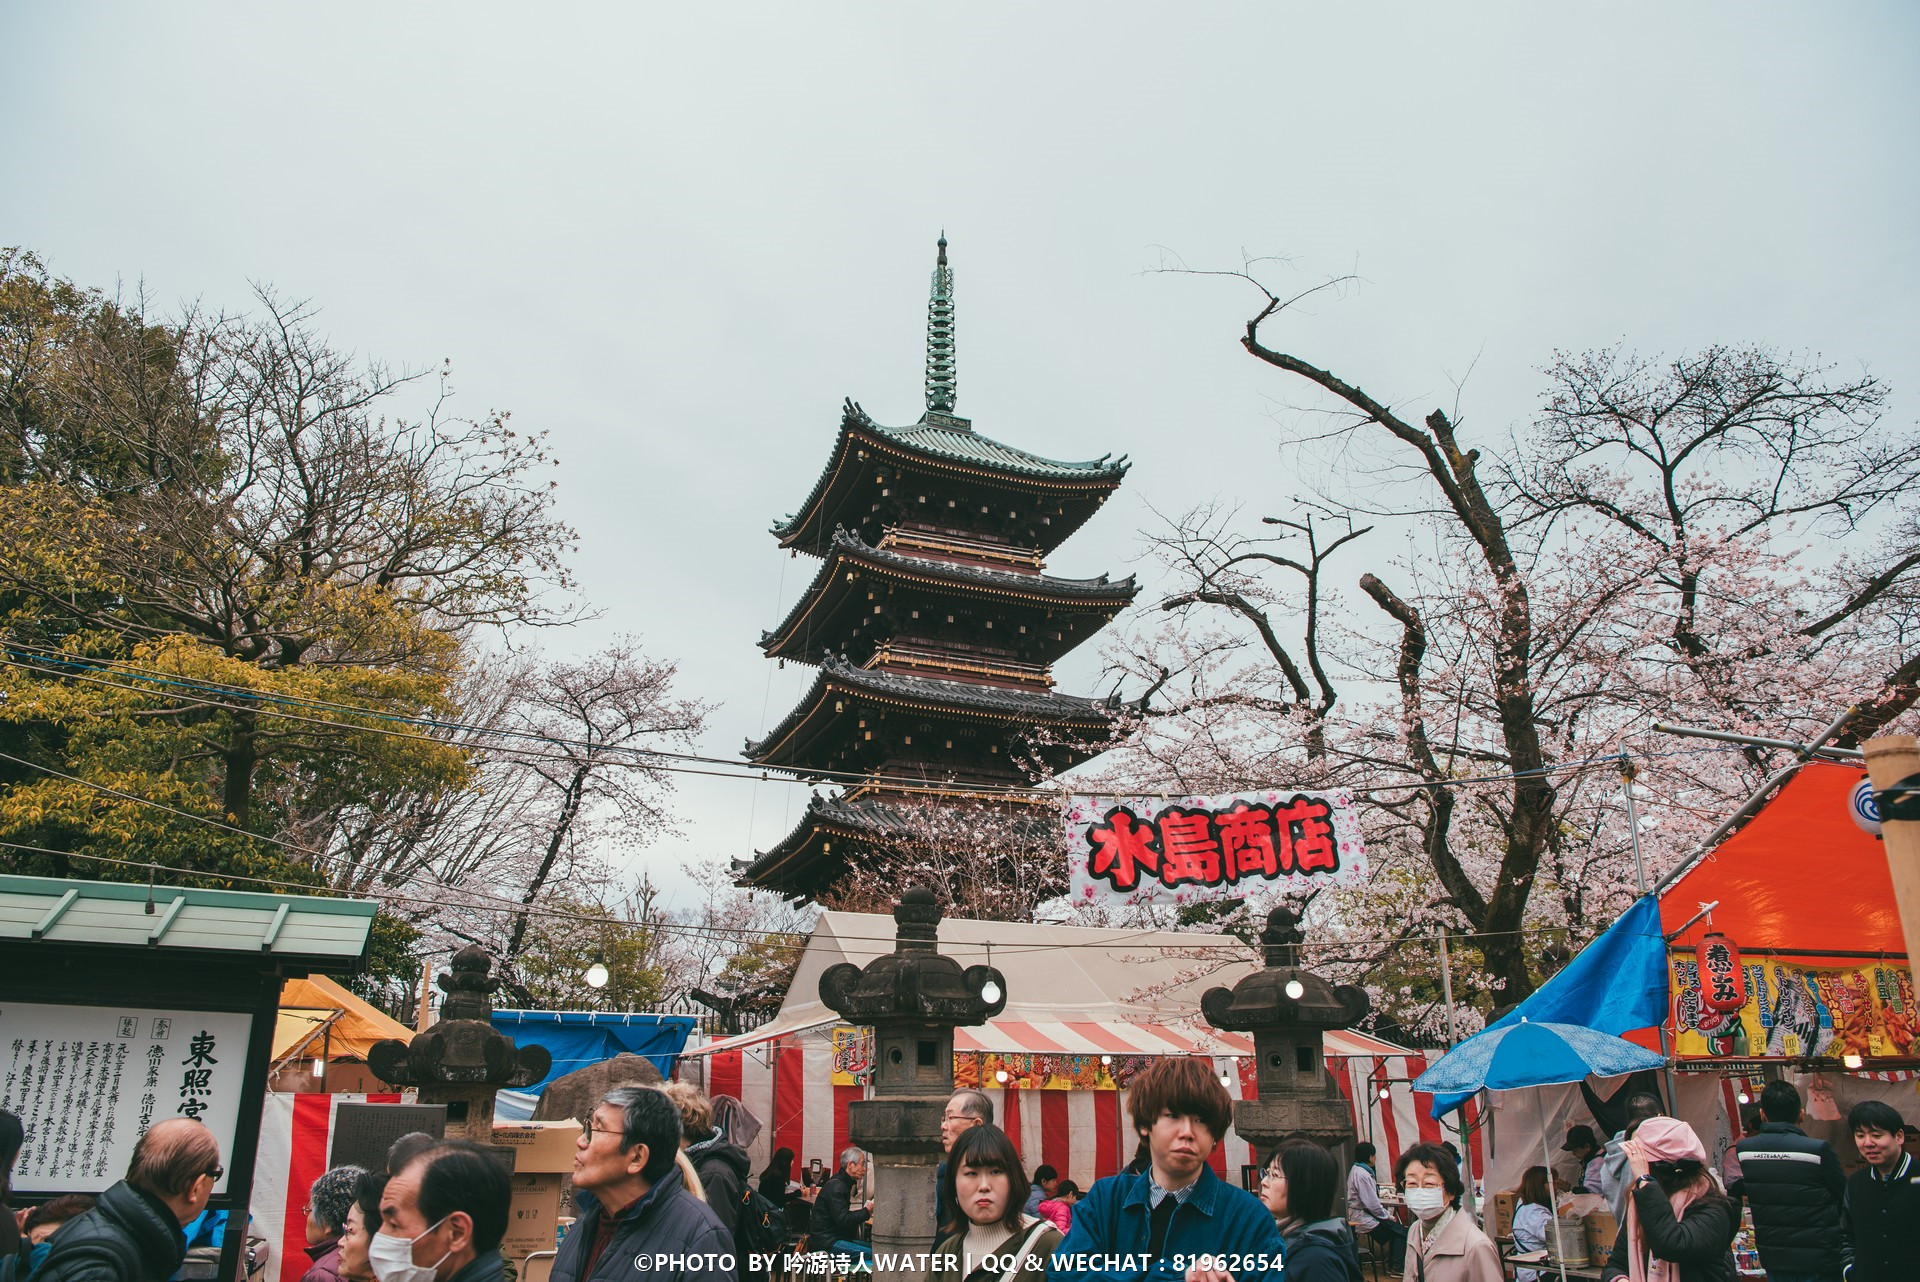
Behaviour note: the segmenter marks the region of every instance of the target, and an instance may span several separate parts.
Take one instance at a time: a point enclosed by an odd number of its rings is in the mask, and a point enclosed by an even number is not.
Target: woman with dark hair
[[[1406,1260],[1408,1273],[1424,1282],[1505,1282],[1497,1248],[1470,1216],[1459,1212],[1459,1201],[1465,1190],[1457,1165],[1441,1145],[1423,1142],[1404,1151],[1395,1167],[1395,1181],[1416,1221],[1409,1234]]]
[[[384,1171],[362,1172],[356,1180],[339,1242],[338,1275],[344,1282],[373,1282],[374,1276],[369,1257],[371,1241],[381,1222],[380,1204],[389,1175]]]
[[[10,1203],[12,1170],[24,1141],[23,1125],[19,1117],[5,1110],[0,1110],[0,1260],[18,1253],[22,1247],[19,1224]]]
[[[760,1175],[758,1185],[760,1193],[778,1206],[785,1207],[789,1197],[789,1186],[793,1181],[793,1164],[796,1156],[792,1148],[783,1146],[774,1151],[766,1167]]]
[[[354,1206],[356,1188],[365,1171],[358,1166],[343,1165],[324,1172],[312,1185],[306,1207],[306,1252],[311,1262],[299,1282],[341,1282],[340,1263],[340,1241],[345,1231],[349,1211]]]
[[[1052,1222],[1022,1213],[1030,1186],[1019,1154],[1006,1134],[993,1124],[981,1124],[962,1132],[947,1155],[942,1189],[948,1205],[959,1207],[962,1224],[937,1246],[928,1282],[998,1282],[1002,1277],[1037,1282],[1046,1277],[1050,1260],[1063,1235]]]
[[[1528,1253],[1545,1249],[1552,1229],[1553,1210],[1546,1166],[1533,1166],[1524,1171],[1518,1190],[1518,1204],[1512,1219],[1511,1234],[1516,1253]],[[1526,1268],[1515,1268],[1515,1282],[1540,1282],[1540,1271]]]
[[[1697,1135],[1686,1122],[1663,1116],[1646,1119],[1624,1147],[1633,1180],[1626,1224],[1621,1225],[1603,1273],[1603,1279],[1629,1278],[1633,1282],[1654,1278],[1670,1282],[1718,1282],[1731,1275],[1730,1249],[1739,1225],[1735,1204],[1721,1192],[1706,1166],[1707,1154]]]
[[[1328,1151],[1309,1140],[1295,1139],[1282,1142],[1267,1159],[1260,1190],[1261,1200],[1273,1214],[1285,1243],[1285,1277],[1293,1282],[1362,1282],[1355,1241],[1344,1219],[1333,1217],[1332,1207],[1341,1182],[1340,1166]]]

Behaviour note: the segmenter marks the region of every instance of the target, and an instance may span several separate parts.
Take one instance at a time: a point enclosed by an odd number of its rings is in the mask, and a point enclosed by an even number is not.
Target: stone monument
[[[1304,940],[1297,914],[1281,906],[1272,911],[1260,936],[1266,964],[1228,989],[1220,986],[1205,992],[1200,1005],[1203,1016],[1214,1028],[1253,1033],[1258,1098],[1235,1102],[1234,1129],[1253,1147],[1256,1161],[1262,1160],[1282,1139],[1307,1138],[1332,1151],[1343,1172],[1351,1166],[1356,1138],[1347,1104],[1324,1064],[1323,1032],[1353,1026],[1368,1014],[1371,1002],[1363,989],[1353,985],[1336,986],[1300,965],[1299,949]],[[1335,1212],[1344,1213],[1344,1180],[1337,1191]]]
[[[1006,980],[997,969],[982,964],[964,968],[937,950],[937,931],[942,912],[931,890],[916,886],[904,892],[895,909],[896,948],[861,968],[845,961],[828,968],[818,981],[822,1002],[852,1024],[873,1027],[873,1098],[848,1106],[849,1136],[872,1156],[874,1175],[873,1245],[878,1256],[925,1253],[934,1242],[935,1169],[942,1157],[940,1118],[953,1089],[953,1029],[980,1024],[1005,1008]],[[876,1269],[875,1278],[919,1279],[925,1270]]]
[[[549,1051],[536,1045],[523,1048],[491,1026],[492,996],[500,981],[490,975],[491,959],[483,949],[471,945],[453,954],[450,972],[440,974],[436,982],[446,995],[438,1021],[408,1044],[389,1038],[370,1047],[366,1061],[373,1074],[393,1087],[416,1087],[420,1104],[446,1104],[446,1136],[491,1144],[495,1093],[502,1088],[523,1088],[544,1078],[552,1065]]]

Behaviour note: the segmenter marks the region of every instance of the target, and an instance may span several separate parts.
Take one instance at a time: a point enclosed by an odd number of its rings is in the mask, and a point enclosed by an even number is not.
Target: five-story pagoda
[[[761,638],[767,656],[816,666],[819,675],[798,706],[744,754],[758,765],[844,786],[838,795],[814,798],[798,826],[774,847],[736,865],[740,882],[804,899],[831,887],[861,854],[898,845],[912,807],[972,805],[1088,759],[1108,733],[1117,705],[1055,692],[1050,666],[1107,624],[1136,594],[1133,579],[1066,579],[1046,574],[1045,558],[1099,509],[1127,473],[1125,458],[1061,463],[991,440],[957,414],[952,273],[941,237],[929,310],[925,414],[909,427],[884,427],[848,400],[830,461],[799,511],[772,527],[780,545],[821,559],[821,569],[785,619]],[[1030,823],[1053,824],[1052,810],[1035,807]]]

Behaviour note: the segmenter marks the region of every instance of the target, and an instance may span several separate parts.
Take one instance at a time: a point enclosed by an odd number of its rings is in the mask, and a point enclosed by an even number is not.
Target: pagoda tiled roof
[[[812,842],[821,830],[879,844],[911,836],[916,826],[912,815],[897,805],[876,799],[854,800],[815,794],[797,825],[783,838],[751,860],[734,860],[735,880],[789,893],[812,892],[837,879],[845,860],[835,856],[826,870],[815,867],[822,859],[818,855],[801,868],[780,867]],[[1015,808],[1001,820],[1030,837],[1059,828],[1058,810]]]
[[[891,672],[857,667],[837,655],[823,655],[817,678],[808,693],[781,722],[759,741],[748,740],[744,755],[756,761],[769,745],[777,745],[807,719],[833,686],[884,701],[1034,724],[1103,724],[1113,719],[1119,708],[1117,701]]]
[[[1058,602],[1086,601],[1090,606],[1110,605],[1118,608],[1131,603],[1139,588],[1132,574],[1116,581],[1103,574],[1095,578],[1070,578],[1005,570],[907,554],[871,546],[858,535],[840,527],[835,532],[826,558],[814,581],[778,626],[762,633],[761,647],[771,647],[814,606],[819,595],[838,581],[838,558],[937,582],[977,587],[999,594]]]
[[[805,502],[796,512],[774,523],[771,529],[783,539],[794,532],[825,495],[841,462],[850,435],[857,432],[930,461],[1014,477],[1062,483],[1092,484],[1108,488],[1119,485],[1131,465],[1126,457],[1107,455],[1084,461],[1055,460],[993,440],[974,431],[968,419],[930,411],[919,422],[899,428],[878,423],[850,398],[844,405],[840,436],[834,451]]]

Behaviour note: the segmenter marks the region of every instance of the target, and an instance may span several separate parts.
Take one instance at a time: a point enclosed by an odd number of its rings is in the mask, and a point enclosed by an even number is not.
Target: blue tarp
[[[1640,899],[1607,930],[1588,945],[1560,971],[1514,1009],[1488,1027],[1496,1028],[1518,1023],[1523,1016],[1531,1022],[1572,1024],[1617,1036],[1663,1023],[1667,1005],[1666,953],[1657,896],[1648,895]],[[1436,1095],[1431,1114],[1438,1119],[1464,1104],[1471,1094]]]
[[[492,1015],[492,1025],[520,1045],[538,1044],[549,1051],[554,1062],[546,1078],[522,1090],[537,1095],[551,1080],[625,1052],[647,1057],[664,1076],[669,1076],[697,1021],[692,1015],[566,1011],[562,1012],[495,1010]]]

